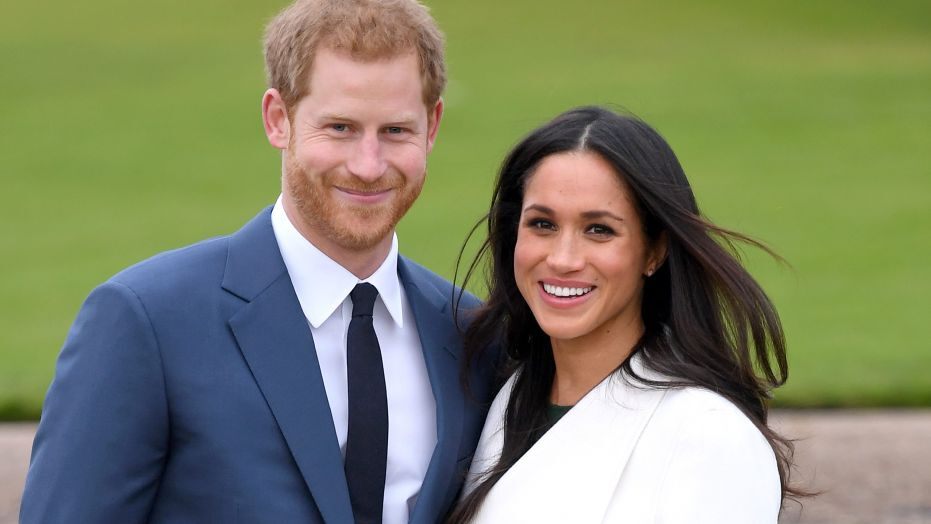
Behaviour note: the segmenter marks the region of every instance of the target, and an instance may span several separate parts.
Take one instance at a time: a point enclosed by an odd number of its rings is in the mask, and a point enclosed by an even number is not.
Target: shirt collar
[[[392,319],[399,327],[403,327],[401,287],[397,271],[398,243],[397,235],[393,234],[391,248],[386,258],[375,272],[367,279],[361,280],[330,258],[300,234],[285,213],[280,195],[271,213],[273,230],[284,262],[303,311],[313,327],[317,328],[336,311],[356,285],[361,282],[368,282],[375,286],[383,303]]]

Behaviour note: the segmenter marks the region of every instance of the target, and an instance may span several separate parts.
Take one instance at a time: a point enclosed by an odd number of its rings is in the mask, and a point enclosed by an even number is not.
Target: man
[[[414,0],[298,0],[270,23],[264,42],[269,85],[261,105],[268,142],[282,151],[282,195],[272,209],[267,209],[233,235],[165,253],[123,271],[93,291],[82,308],[62,350],[37,434],[21,509],[21,522],[437,522],[452,506],[482,425],[492,370],[468,378],[473,396],[460,390],[458,363],[461,347],[451,305],[454,289],[449,283],[397,254],[396,224],[420,193],[443,111],[440,94],[445,83],[442,36],[426,10]],[[463,304],[476,307],[475,297],[464,296]]]

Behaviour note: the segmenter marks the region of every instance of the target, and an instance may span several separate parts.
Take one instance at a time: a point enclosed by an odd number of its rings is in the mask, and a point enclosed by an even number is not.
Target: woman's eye
[[[590,225],[586,232],[597,235],[604,236],[609,236],[614,234],[614,230],[607,226],[598,224]]]
[[[546,220],[540,219],[532,219],[527,221],[527,226],[533,229],[551,230],[555,228],[554,224]]]

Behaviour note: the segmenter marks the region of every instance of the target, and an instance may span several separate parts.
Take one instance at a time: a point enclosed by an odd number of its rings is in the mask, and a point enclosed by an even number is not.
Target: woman
[[[766,426],[769,391],[786,380],[785,340],[773,304],[733,254],[731,240],[758,243],[715,226],[701,216],[688,181],[672,150],[657,132],[638,119],[591,107],[571,110],[531,133],[507,157],[499,174],[488,219],[488,239],[479,256],[490,254],[489,299],[465,333],[471,362],[496,341],[504,341],[512,372],[490,409],[463,496],[449,521],[490,523],[541,522],[709,523],[720,524],[776,523],[783,498],[796,492],[787,486],[792,446]]]

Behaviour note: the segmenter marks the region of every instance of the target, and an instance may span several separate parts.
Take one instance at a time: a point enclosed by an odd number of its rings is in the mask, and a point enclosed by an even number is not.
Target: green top
[[[552,404],[548,404],[546,415],[547,415],[547,420],[542,432],[538,434],[534,440],[533,445],[544,434],[564,416],[573,406],[568,406]]]
[[[573,406],[571,405],[563,405],[549,404],[547,411],[548,425],[547,430],[557,423]]]

